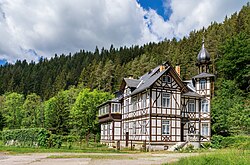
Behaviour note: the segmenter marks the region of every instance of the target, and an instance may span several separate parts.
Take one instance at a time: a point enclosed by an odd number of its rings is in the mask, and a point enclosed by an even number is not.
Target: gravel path
[[[11,155],[0,153],[0,165],[132,165],[152,165],[150,164],[158,165],[163,163],[167,163],[179,160],[180,158],[185,157],[198,155],[198,153],[162,153],[158,154],[152,153],[122,154],[118,154],[96,153],[80,153],[82,154],[76,153],[37,153],[29,154],[15,155]],[[73,155],[87,157],[95,156],[100,156],[100,158],[47,158],[50,156],[63,156],[66,155]],[[107,159],[107,155],[109,155],[111,159]],[[118,155],[122,159],[117,158]],[[103,155],[106,158],[102,158]]]

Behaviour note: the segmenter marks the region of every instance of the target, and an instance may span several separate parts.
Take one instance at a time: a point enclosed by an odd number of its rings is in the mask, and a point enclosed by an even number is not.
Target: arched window
[[[206,112],[204,113],[209,112],[208,105],[208,101],[206,100],[202,100],[201,105],[201,112]]]

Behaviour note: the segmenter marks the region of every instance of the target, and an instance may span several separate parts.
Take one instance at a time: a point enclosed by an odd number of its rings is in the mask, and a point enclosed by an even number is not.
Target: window
[[[132,134],[136,134],[136,122],[134,122],[136,121],[132,122]]]
[[[105,129],[106,125],[104,123],[103,125],[103,136],[105,136],[105,132],[106,130]]]
[[[125,131],[128,132],[129,132],[129,123],[127,121],[125,124]]]
[[[146,134],[146,120],[144,120],[142,121],[141,130],[141,134]]]
[[[205,89],[206,80],[202,79],[201,81],[200,79],[200,89],[203,90]]]
[[[208,111],[208,101],[206,100],[202,100],[201,105],[201,112],[203,112],[207,113]]]
[[[189,100],[188,105],[188,111],[191,112],[195,112],[195,101],[193,100]]]
[[[129,111],[129,100],[128,98],[125,102],[125,107],[126,105],[125,109],[125,113],[128,113]]]
[[[165,135],[169,135],[170,133],[170,124],[169,120],[163,120],[162,123],[162,134]]]
[[[171,77],[169,76],[163,75],[162,80],[162,82],[167,83],[171,83]]]
[[[111,110],[112,113],[116,113],[120,112],[120,104],[118,103],[112,103]]]
[[[162,107],[170,107],[170,94],[166,93],[163,93],[162,100]]]
[[[107,124],[107,134],[109,137],[110,133],[110,124]]]
[[[201,133],[201,135],[206,136],[210,135],[209,134],[209,128],[207,123],[203,123],[205,124],[202,124]]]
[[[137,104],[136,99],[137,101],[136,97],[133,97],[132,100],[133,107],[133,111],[135,111],[137,108]]]
[[[142,103],[143,103],[142,107],[145,108],[146,108],[147,101],[146,96],[146,94],[143,94]]]

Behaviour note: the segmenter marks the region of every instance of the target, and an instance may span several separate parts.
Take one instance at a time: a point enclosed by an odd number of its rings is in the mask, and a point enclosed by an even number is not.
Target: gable
[[[160,88],[169,88],[182,91],[185,92],[189,91],[188,90],[184,83],[183,83],[181,79],[177,73],[173,68],[174,67],[170,66],[167,72],[157,79],[157,80],[153,85],[153,87]],[[170,82],[169,80],[170,77]]]

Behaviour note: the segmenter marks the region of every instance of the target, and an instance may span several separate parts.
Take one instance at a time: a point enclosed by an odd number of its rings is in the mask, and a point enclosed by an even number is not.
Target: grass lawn
[[[205,153],[199,156],[197,156],[185,158],[180,159],[178,162],[172,163],[169,165],[249,165],[250,163],[250,150],[246,150],[228,149],[222,149],[209,153]]]

